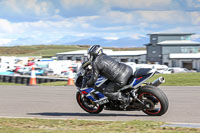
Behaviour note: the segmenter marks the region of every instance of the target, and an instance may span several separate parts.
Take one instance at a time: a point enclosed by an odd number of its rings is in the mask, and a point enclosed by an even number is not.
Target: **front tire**
[[[166,113],[168,109],[169,104],[168,101],[167,97],[164,92],[160,89],[154,86],[152,86],[148,85],[150,86],[145,86],[138,90],[138,98],[146,104],[151,109],[146,109],[148,108],[141,110],[145,113],[151,116],[160,116]]]
[[[104,106],[105,105],[99,105],[92,103],[93,102],[89,99],[83,94],[79,92],[77,92],[76,95],[76,99],[80,107],[87,112],[93,114],[97,114],[101,112],[103,110]]]

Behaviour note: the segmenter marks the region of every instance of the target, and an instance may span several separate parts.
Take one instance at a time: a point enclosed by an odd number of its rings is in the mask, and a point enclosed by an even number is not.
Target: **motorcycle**
[[[91,74],[92,67],[90,62],[89,61],[85,63],[83,63],[78,72],[75,79],[75,84],[77,87],[76,99],[80,107],[85,111],[92,114],[96,114],[100,113],[103,109],[109,110],[126,111],[142,111],[146,114],[152,116],[160,116],[166,113],[168,109],[168,99],[164,92],[160,89],[157,87],[161,84],[165,82],[165,81],[164,77],[160,77],[154,81],[152,82],[146,82],[147,80],[153,76],[156,72],[156,70],[147,68],[141,68],[135,71],[132,75],[128,81],[127,85],[126,85],[117,91],[121,94],[122,99],[113,100],[108,97],[105,96],[103,90],[108,83],[112,81],[102,76],[99,76],[96,82],[94,87],[88,87],[86,86],[86,82]]]

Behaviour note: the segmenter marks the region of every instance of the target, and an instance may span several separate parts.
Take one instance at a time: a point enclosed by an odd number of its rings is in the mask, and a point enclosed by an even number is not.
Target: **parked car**
[[[68,73],[66,70],[64,73],[63,71],[59,77],[68,78],[69,78],[70,74],[69,70]],[[74,79],[76,75],[76,73],[72,72],[72,78]]]
[[[173,71],[173,69],[169,68],[167,69],[163,71],[162,70],[162,74],[171,74]]]
[[[0,75],[14,75],[14,72],[10,71],[1,71],[0,69]]]
[[[28,75],[30,73],[31,69],[30,67],[22,67],[24,68],[19,68],[16,72],[22,75]]]
[[[43,70],[45,69],[39,68],[36,67],[35,70],[35,75],[40,76],[47,76],[47,71]],[[31,69],[28,73],[28,75],[31,75]]]
[[[183,73],[196,72],[195,70],[190,70],[186,68],[176,67],[172,67],[168,69],[171,69],[172,73]]]

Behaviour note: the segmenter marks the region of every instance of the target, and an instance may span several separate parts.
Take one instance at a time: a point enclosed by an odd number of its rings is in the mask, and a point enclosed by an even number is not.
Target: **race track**
[[[46,118],[50,118],[75,119],[110,120],[151,120],[168,122],[189,123],[200,123],[200,87],[159,87],[164,91],[168,97],[170,105],[168,111],[165,115],[157,117],[148,116],[141,111],[107,111],[105,110],[99,114],[95,115],[88,114],[82,110],[76,102],[75,96],[76,88],[71,86],[63,86],[59,87],[47,86],[0,86],[0,117],[23,117]]]

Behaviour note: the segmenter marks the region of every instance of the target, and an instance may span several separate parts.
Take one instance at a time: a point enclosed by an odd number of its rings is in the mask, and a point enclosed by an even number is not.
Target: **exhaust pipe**
[[[157,86],[156,87],[165,82],[165,81],[164,77],[159,77],[159,78],[153,81],[152,84],[153,86]]]

